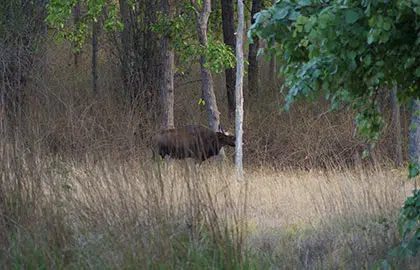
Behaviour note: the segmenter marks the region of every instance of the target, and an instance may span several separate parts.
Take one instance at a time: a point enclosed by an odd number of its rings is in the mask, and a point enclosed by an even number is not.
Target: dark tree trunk
[[[12,1],[2,1],[0,8],[0,103],[0,120],[3,128],[7,125],[12,125],[17,124],[22,118],[22,105],[26,92],[25,90],[28,77],[34,67],[34,62],[39,54],[44,41],[45,28],[46,0],[37,0],[31,1],[16,0]]]
[[[121,17],[124,27],[121,37],[122,53],[120,53],[121,61],[121,68],[122,76],[124,87],[125,97],[127,101],[131,101],[134,95],[133,90],[130,84],[130,45],[131,47],[130,31],[131,25],[129,5],[127,0],[120,0],[120,9]]]
[[[253,43],[249,45],[249,51],[248,60],[249,64],[248,69],[248,83],[249,93],[257,95],[259,90],[260,85],[259,78],[259,69],[258,65],[257,54],[259,47],[259,39],[256,37],[253,38]],[[251,19],[252,17],[251,21],[252,25],[255,22],[254,15],[260,11],[261,9],[261,0],[253,0],[252,2]]]
[[[158,113],[159,99],[159,95],[162,84],[162,42],[158,35],[153,31],[151,26],[158,22],[158,12],[153,12],[161,8],[162,0],[140,0],[134,1],[120,0],[120,11],[122,20],[124,24],[124,28],[117,45],[119,52],[121,64],[121,71],[124,87],[124,93],[127,103],[131,109],[138,110],[142,110],[148,117],[142,124],[149,121],[156,122]]]
[[[78,25],[79,22],[81,18],[81,10],[80,1],[81,0],[77,1],[76,5],[74,5],[72,11],[73,15],[73,19],[74,25]],[[77,69],[78,66],[78,60],[80,52],[78,50],[73,52],[74,64]],[[73,47],[75,47],[78,45],[74,44],[73,43]]]
[[[411,122],[410,130],[409,151],[409,159],[411,163],[415,163],[419,164],[420,158],[420,102],[418,99],[414,100],[413,101],[412,111]]]
[[[392,121],[393,131],[395,138],[395,152],[394,161],[396,166],[398,167],[402,166],[403,162],[402,145],[402,132],[401,128],[400,111],[400,106],[398,102],[397,93],[397,89],[395,86],[392,90]]]
[[[225,44],[229,46],[232,50],[235,55],[236,53],[236,45],[235,28],[234,13],[233,0],[221,0],[222,6],[222,12],[223,34]],[[235,115],[235,68],[230,68],[225,70],[226,85],[228,105],[228,113],[229,119],[233,119]]]

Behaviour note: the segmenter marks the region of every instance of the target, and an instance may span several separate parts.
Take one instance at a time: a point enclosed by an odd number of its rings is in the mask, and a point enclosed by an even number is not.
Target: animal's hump
[[[186,125],[182,127],[182,131],[183,130],[191,136],[195,137],[193,138],[203,137],[207,137],[215,132],[212,131],[212,130],[204,126],[200,125]]]
[[[211,131],[211,129],[207,127],[200,125],[187,125],[183,126],[183,129],[189,132],[196,132],[194,133],[201,132],[206,132]]]

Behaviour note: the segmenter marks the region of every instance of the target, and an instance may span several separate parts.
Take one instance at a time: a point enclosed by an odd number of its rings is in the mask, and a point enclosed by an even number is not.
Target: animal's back
[[[155,144],[158,151],[159,155],[163,157],[166,155],[168,155],[174,158],[178,158],[182,159],[183,158],[190,157],[191,153],[189,145],[189,141],[193,138],[186,132],[182,130],[176,129],[170,129],[161,132],[157,138]]]

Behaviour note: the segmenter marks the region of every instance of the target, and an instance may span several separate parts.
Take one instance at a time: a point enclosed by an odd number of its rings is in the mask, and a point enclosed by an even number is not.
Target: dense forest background
[[[3,3],[1,66],[2,70],[1,99],[2,105],[1,122],[3,135],[17,143],[22,151],[74,157],[112,153],[122,158],[137,157],[150,158],[151,138],[161,129],[162,107],[161,93],[162,75],[162,43],[158,28],[162,6],[160,1],[135,1],[128,13],[124,30],[108,30],[103,26],[108,23],[109,11],[104,7],[98,15],[97,27],[92,29],[91,7],[81,2],[66,12],[72,12],[66,28],[56,30],[46,23],[48,12],[45,1],[13,1]],[[314,106],[300,101],[289,112],[280,110],[284,104],[284,96],[279,91],[282,81],[276,74],[282,62],[268,61],[261,54],[258,58],[258,70],[249,70],[245,80],[245,164],[303,168],[353,165],[361,162],[359,156],[365,147],[364,140],[354,135],[353,112],[351,107],[343,107],[335,111],[330,111],[328,102],[321,97]],[[176,54],[174,102],[175,125],[196,124],[208,125],[205,107],[202,102],[201,80],[197,58],[200,52],[194,51],[197,41],[194,25],[194,14],[189,14],[185,19],[185,4],[177,6],[177,15],[182,13],[177,32],[186,31],[182,41],[185,45]],[[389,164],[406,160],[410,111],[405,105],[401,110],[401,119],[393,114],[392,98],[388,90],[380,93],[380,109],[384,114],[386,127],[373,156],[376,161]],[[219,67],[214,74],[214,87],[222,124],[228,130],[234,131],[234,121],[229,115],[227,84],[223,69]],[[217,42],[222,42],[222,11],[221,2],[213,1],[208,34]],[[257,72],[257,90],[250,89],[248,80],[253,72]],[[246,26],[250,24],[252,1],[248,1],[247,6]],[[402,157],[398,157],[396,140],[403,141]],[[395,132],[395,128],[401,128],[402,132]],[[215,59],[219,65],[223,60]]]

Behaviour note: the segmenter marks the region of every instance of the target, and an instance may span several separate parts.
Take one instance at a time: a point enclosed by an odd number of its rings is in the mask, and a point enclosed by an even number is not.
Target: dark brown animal
[[[203,126],[193,125],[189,125],[179,128],[162,131],[156,138],[155,150],[163,159],[167,155],[173,158],[179,159],[192,158],[202,161],[219,154],[220,150],[223,146],[235,146],[235,137],[222,132],[216,132]]]

